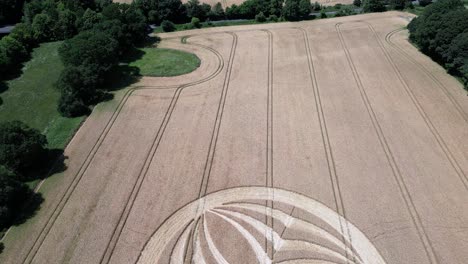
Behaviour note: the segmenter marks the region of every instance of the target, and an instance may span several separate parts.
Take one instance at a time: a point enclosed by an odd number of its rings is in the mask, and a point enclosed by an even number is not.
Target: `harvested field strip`
[[[153,141],[153,150],[148,158],[145,162],[145,166],[140,173],[138,180],[133,188],[131,195],[127,201],[127,204],[118,222],[119,223],[115,228],[111,239],[108,244],[105,251],[100,263],[109,263],[113,254],[113,252],[119,239],[123,229],[126,224],[129,215],[131,211],[136,198],[141,188],[143,182],[148,172],[149,167],[152,162],[162,136],[162,133],[155,145]],[[234,55],[237,42],[237,36],[234,34],[232,34],[233,38],[232,51],[231,56],[228,63],[228,68],[225,79],[225,85],[224,87],[226,92],[223,91],[219,106],[221,110],[219,117],[218,127],[221,123],[222,113],[221,102],[225,103],[225,96],[229,83],[230,67],[232,64],[232,58]],[[165,124],[162,132],[163,133],[169,121],[171,115],[174,109],[172,108],[171,112]],[[179,88],[177,98],[180,96],[182,89],[189,86]],[[224,101],[222,99],[224,96]]]
[[[25,256],[21,263],[31,263],[51,229],[77,185],[78,185],[81,179],[97,152],[122,110],[131,94],[138,89],[171,89],[176,87],[156,87],[146,88],[137,87],[128,90],[112,115],[101,134],[82,165],[73,178],[72,182],[67,188],[63,196],[59,201],[56,208],[54,209],[45,226],[41,230],[38,236],[35,240],[32,247]],[[188,83],[178,88],[187,87],[205,82],[210,80],[219,74],[222,70],[223,64],[220,62],[218,68],[210,75],[206,78]],[[222,59],[220,54],[213,49],[209,47],[197,44],[191,44],[207,49],[214,53],[220,59]]]
[[[316,107],[324,149],[328,167],[329,175],[336,207],[337,213],[346,218],[346,215],[338,176],[336,172],[336,167],[331,146],[323,108],[320,96],[320,92],[315,70],[314,63],[310,51],[310,45],[307,30],[299,28],[302,32],[308,61],[310,79],[314,93],[314,99]],[[339,217],[341,232],[341,234],[346,234],[346,237],[342,237],[342,241],[346,244],[346,240],[353,242],[349,232],[349,227],[345,227],[340,218]],[[350,249],[346,246],[345,251],[346,257],[348,257],[348,252]]]
[[[221,94],[214,125],[213,130],[211,137],[205,165],[201,183],[199,189],[199,198],[205,195],[207,190],[207,187],[213,163],[213,159],[215,154],[217,142],[218,140],[220,127],[222,122],[222,119],[228,91],[229,87],[230,77],[231,79],[232,66],[234,59],[238,38],[236,34],[233,34],[233,41],[229,58],[226,75],[224,79],[223,85],[223,89]]]
[[[139,173],[136,181],[132,188],[132,190],[126,204],[125,208],[122,212],[117,225],[116,225],[112,236],[109,241],[100,263],[107,263],[110,259],[112,255],[113,248],[114,248],[119,236],[122,229],[125,224],[127,217],[130,212],[134,202],[143,182],[153,158],[157,150],[162,137],[166,129],[168,123],[171,117],[180,95],[183,88],[179,86],[176,90],[169,106],[164,116],[163,121],[156,134],[151,144],[151,147],[149,152],[146,156],[144,164]]]
[[[432,264],[438,263],[432,244],[427,235],[424,227],[408,188],[405,183],[403,177],[392,152],[374,111],[360,77],[357,69],[353,62],[349,49],[348,49],[340,28],[343,23],[337,23],[336,28],[337,34],[338,34],[349,65],[351,69],[356,83],[359,88],[362,98],[372,122],[372,123],[377,134],[381,145],[384,151],[391,169],[392,167],[393,174],[405,201],[408,210],[422,242],[428,258]]]
[[[268,87],[267,96],[267,124],[266,131],[267,129],[266,148],[266,175],[265,186],[270,187],[274,186],[273,176],[274,178],[273,169],[273,101],[273,79],[274,75],[273,70],[273,36],[270,30],[264,30],[268,35],[268,76],[267,89]],[[274,227],[274,223],[272,214],[273,210],[273,201],[267,201],[266,208],[269,208],[267,213],[265,211],[265,222],[267,226],[271,228],[269,233],[265,235],[265,247],[267,248],[266,252],[269,257],[273,258],[275,250],[274,249],[275,247],[273,237]],[[272,197],[274,197],[274,190],[272,194]]]
[[[428,128],[433,135],[442,150],[465,187],[468,191],[468,178],[464,173],[462,169],[445,142],[432,122],[416,97],[405,80],[400,71],[391,57],[380,39],[374,29],[372,25],[366,22],[362,22],[368,25],[369,29],[371,30],[381,49],[385,55],[386,59],[392,67],[398,77],[399,80],[405,89],[408,95],[411,99],[413,103],[416,107],[419,113],[424,120]]]
[[[400,47],[395,43],[392,42],[392,37],[396,34],[406,29],[397,29],[388,33],[385,37],[385,41],[394,48],[397,52],[401,54],[401,57],[406,59],[411,62],[419,68],[430,78],[431,78],[450,100],[456,109],[464,119],[467,124],[468,122],[468,115],[462,108],[458,102],[449,91],[447,87],[429,70],[423,65],[416,60],[401,47]]]

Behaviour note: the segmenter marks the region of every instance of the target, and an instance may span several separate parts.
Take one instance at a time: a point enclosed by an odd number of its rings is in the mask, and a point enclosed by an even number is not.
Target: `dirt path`
[[[389,12],[318,21],[237,27],[192,31],[185,45],[179,40],[189,32],[166,34],[162,45],[195,52],[203,61],[197,72],[174,78],[146,78],[122,96],[122,103],[90,117],[67,150],[70,155],[70,166],[60,184],[31,226],[33,240],[24,238],[23,248],[15,240],[2,257],[9,263],[180,263],[192,260],[197,263],[307,263],[312,260],[322,260],[328,263],[464,263],[468,256],[468,233],[464,231],[468,220],[468,142],[468,102],[460,84],[408,44],[403,27],[407,22],[407,13]]]

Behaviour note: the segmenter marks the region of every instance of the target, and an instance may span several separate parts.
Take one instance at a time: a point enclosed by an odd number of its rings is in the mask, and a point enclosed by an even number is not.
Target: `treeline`
[[[428,6],[427,6],[420,16],[412,20],[408,26],[410,34],[410,40],[418,46],[420,50],[445,67],[449,73],[459,77],[463,82],[465,89],[468,89],[468,9],[465,8],[463,2],[459,0],[440,0]]]
[[[149,23],[161,25],[163,30],[167,32],[175,30],[175,24],[188,24],[184,29],[197,28],[200,22],[207,22],[219,20],[242,19],[254,19],[258,22],[271,21],[271,22],[282,21],[294,21],[312,19],[309,13],[320,11],[324,9],[318,2],[312,3],[307,0],[247,0],[238,5],[234,4],[224,9],[219,2],[213,6],[204,3],[202,4],[197,0],[190,0],[184,5],[181,0],[135,0],[135,4],[143,13],[146,17]],[[354,0],[352,5],[346,5],[338,4],[333,7],[333,11],[337,12],[334,16],[343,16],[356,14],[355,8],[362,7],[364,12],[382,12],[388,10],[402,10],[406,8],[413,8],[412,2],[408,0]],[[431,0],[421,0],[422,4],[430,3]],[[325,12],[321,12],[321,17],[326,17]]]
[[[269,17],[273,19],[283,16],[289,20],[298,20],[307,18],[312,9],[312,4],[306,0],[247,0],[238,6],[234,4],[224,10],[221,3],[216,3],[213,7],[205,3],[201,4],[198,0],[190,0],[184,4],[179,0],[135,0],[135,5],[142,10],[149,22],[158,25],[165,21],[169,21],[178,24],[191,22],[194,18],[202,21],[209,21],[231,19],[254,19],[257,15],[262,14],[262,16]]]

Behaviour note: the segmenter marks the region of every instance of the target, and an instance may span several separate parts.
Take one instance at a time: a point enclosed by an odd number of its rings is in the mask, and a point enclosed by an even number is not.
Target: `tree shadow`
[[[27,172],[22,173],[21,177],[22,181],[29,181],[48,178],[50,176],[56,173],[64,172],[67,168],[65,161],[68,157],[64,156],[64,151],[61,149],[47,149],[47,151],[37,166],[33,169]]]
[[[0,94],[8,90],[8,86],[6,82],[4,81],[0,81]]]
[[[42,193],[35,193],[31,191],[31,195],[29,199],[24,203],[24,205],[19,212],[13,222],[12,225],[17,226],[24,223],[29,219],[35,216],[40,208],[42,203],[44,199],[41,194]]]
[[[109,74],[109,77],[105,79],[108,80],[105,85],[106,89],[105,90],[109,92],[119,90],[127,87],[137,82],[140,78],[140,71],[137,67],[126,64],[120,64],[113,69]]]
[[[47,167],[47,172],[43,175],[42,179],[46,178],[54,174],[64,172],[67,168],[65,162],[68,158],[68,157],[64,155],[64,150],[62,149],[49,149],[48,152],[48,160],[50,161]]]
[[[121,65],[124,64],[128,64],[136,61],[142,58],[146,53],[146,52],[140,49],[134,48],[132,48],[132,49],[126,52],[121,61]]]
[[[148,37],[144,43],[144,46],[147,47],[151,46],[152,47],[157,47],[157,46],[161,40],[161,38],[157,36],[152,36]]]

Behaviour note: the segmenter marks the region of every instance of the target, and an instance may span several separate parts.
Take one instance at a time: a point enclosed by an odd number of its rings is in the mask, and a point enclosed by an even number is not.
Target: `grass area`
[[[138,50],[142,52],[141,58],[140,58],[132,62],[128,66],[137,67],[140,71],[140,75],[147,76],[161,77],[182,75],[191,72],[200,66],[200,59],[194,54],[171,49],[148,47],[150,48],[143,48]]]
[[[213,27],[233,26],[246,25],[256,24],[260,23],[252,19],[250,20],[237,20],[229,21],[215,22],[217,21],[209,22],[202,22],[202,28]],[[175,24],[175,31],[180,31],[184,30],[197,29],[192,27],[191,23],[188,23],[184,24]],[[158,27],[152,32],[157,33],[162,33],[164,32],[161,27]]]
[[[56,109],[58,100],[60,93],[54,86],[63,68],[58,53],[58,48],[62,42],[52,42],[43,44],[32,52],[30,61],[25,64],[22,75],[18,78],[7,82],[8,89],[0,95],[4,102],[0,107],[0,122],[15,120],[20,120],[37,129],[47,136],[49,144],[49,148],[60,149],[64,148],[84,118],[85,117],[71,118],[66,118],[61,116]]]

